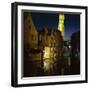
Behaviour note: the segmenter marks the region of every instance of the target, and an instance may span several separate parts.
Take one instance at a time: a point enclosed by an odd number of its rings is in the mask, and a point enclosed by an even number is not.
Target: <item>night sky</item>
[[[45,27],[49,28],[50,29],[55,28],[57,31],[58,27],[58,20],[59,22],[58,18],[59,14],[57,13],[58,14],[54,13],[31,13],[33,20],[34,23],[37,29],[37,30],[41,30]],[[65,14],[65,33],[64,40],[70,40],[70,38],[72,34],[73,33],[79,31],[80,31],[80,15],[78,14]]]
[[[72,33],[80,31],[80,15],[78,14],[66,14],[65,17],[65,35],[64,39],[67,40],[69,39],[70,41],[70,35],[71,37]]]
[[[57,29],[58,25],[58,14],[48,13],[32,13],[32,17],[35,25],[38,30],[42,30],[45,26],[46,27],[50,29],[51,28],[52,29],[53,28]]]

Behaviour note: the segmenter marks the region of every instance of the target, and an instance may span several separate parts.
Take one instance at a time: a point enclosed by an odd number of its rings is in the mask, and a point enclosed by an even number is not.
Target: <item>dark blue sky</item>
[[[37,30],[41,30],[45,27],[51,28],[55,28],[57,31],[58,27],[58,18],[59,14],[57,13],[58,14],[54,13],[31,13],[34,23],[37,29]],[[79,31],[80,31],[80,15],[78,14],[65,14],[65,33],[64,40],[69,40],[72,34],[73,33]]]
[[[71,38],[69,37],[73,34],[72,33],[79,31],[80,31],[80,15],[78,14],[65,14],[65,36],[64,39],[66,40]]]
[[[56,28],[57,30],[58,24],[58,14],[46,13],[32,13],[32,17],[35,25],[37,29],[38,27],[38,30],[43,30],[41,29],[45,27],[52,28]]]

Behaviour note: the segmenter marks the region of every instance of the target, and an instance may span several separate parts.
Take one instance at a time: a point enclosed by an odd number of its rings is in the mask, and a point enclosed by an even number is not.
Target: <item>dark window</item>
[[[33,36],[32,34],[31,39],[34,40],[34,35]]]
[[[27,26],[30,28],[28,29],[31,29],[31,25]]]

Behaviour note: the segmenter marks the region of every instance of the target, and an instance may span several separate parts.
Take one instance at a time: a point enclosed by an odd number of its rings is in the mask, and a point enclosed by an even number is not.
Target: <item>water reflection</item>
[[[43,59],[44,63],[43,61],[44,65],[44,72],[50,73],[49,72],[53,71],[53,69],[55,58],[55,49],[52,47],[46,47],[45,46],[44,50],[43,54],[44,52],[43,57]]]

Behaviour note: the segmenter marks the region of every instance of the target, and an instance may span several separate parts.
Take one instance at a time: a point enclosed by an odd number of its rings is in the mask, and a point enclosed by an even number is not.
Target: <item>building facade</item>
[[[38,48],[38,33],[35,26],[34,25],[31,15],[29,15],[25,18],[24,25],[24,41],[25,45],[29,47],[30,48]]]
[[[38,75],[39,75],[60,74],[60,72],[58,72],[58,70],[61,71],[60,68],[61,70],[61,60],[63,45],[63,41],[62,32],[59,30],[53,29],[55,28],[50,29],[46,27],[42,30],[37,30],[32,19],[31,15],[29,13],[29,16],[28,14],[26,18],[25,16],[24,23],[24,65],[25,76],[29,76],[31,75],[33,76],[37,74]],[[32,70],[33,68],[33,72]]]

